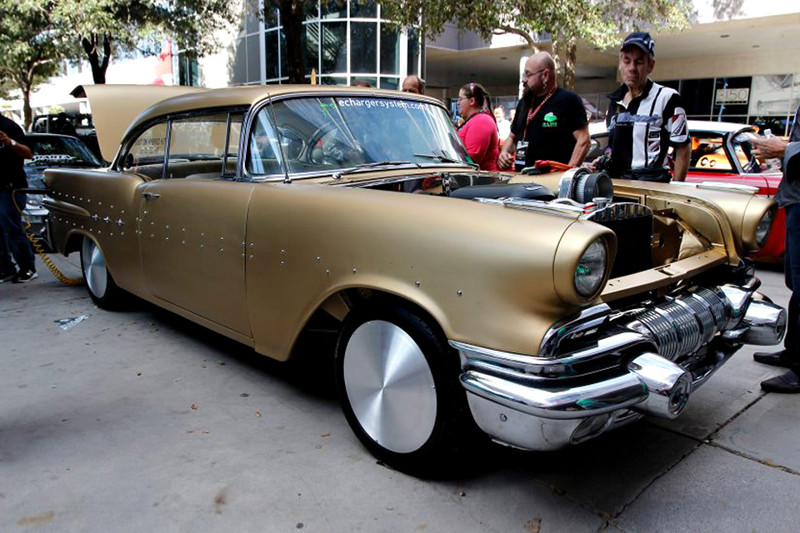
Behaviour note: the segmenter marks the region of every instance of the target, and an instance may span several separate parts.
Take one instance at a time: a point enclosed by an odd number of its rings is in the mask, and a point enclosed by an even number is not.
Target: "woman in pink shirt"
[[[482,170],[497,171],[497,160],[499,153],[499,142],[496,121],[493,115],[489,110],[489,94],[479,83],[470,83],[460,88],[458,101],[459,113],[464,121],[460,127],[458,133],[470,157]]]

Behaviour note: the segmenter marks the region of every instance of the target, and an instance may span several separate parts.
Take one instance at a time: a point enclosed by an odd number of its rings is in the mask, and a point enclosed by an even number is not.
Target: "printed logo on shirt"
[[[542,123],[542,127],[557,127],[557,118],[555,114],[551,112],[548,112],[544,117],[544,122]]]

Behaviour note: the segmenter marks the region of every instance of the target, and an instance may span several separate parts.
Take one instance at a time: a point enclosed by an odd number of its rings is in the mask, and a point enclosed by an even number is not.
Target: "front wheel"
[[[82,271],[90,297],[99,308],[110,310],[122,308],[126,298],[126,293],[117,286],[112,276],[108,271],[105,259],[100,249],[93,240],[88,237],[84,237],[81,249],[81,261]]]
[[[441,332],[411,310],[399,305],[383,302],[379,304],[368,304],[350,313],[345,321],[336,351],[336,376],[339,399],[349,424],[361,442],[377,457],[392,467],[417,474],[434,474],[448,465],[459,445],[464,444],[467,431],[474,427],[466,405],[466,393],[458,382],[458,355],[450,348]]]

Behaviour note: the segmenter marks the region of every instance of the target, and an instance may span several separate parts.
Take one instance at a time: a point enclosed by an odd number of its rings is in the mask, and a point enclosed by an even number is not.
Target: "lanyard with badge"
[[[522,139],[517,142],[515,165],[521,168],[526,165],[526,154],[529,142],[525,140],[529,125],[532,120],[538,113],[545,104],[554,93],[556,89],[555,86],[544,98],[535,109],[530,109],[527,116],[525,128],[523,131]]]

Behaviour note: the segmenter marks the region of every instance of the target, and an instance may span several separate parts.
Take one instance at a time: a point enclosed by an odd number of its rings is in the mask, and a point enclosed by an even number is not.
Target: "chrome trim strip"
[[[758,187],[732,183],[704,182],[696,183],[696,188],[700,189],[715,190],[734,192],[750,195],[757,194],[759,190]]]

